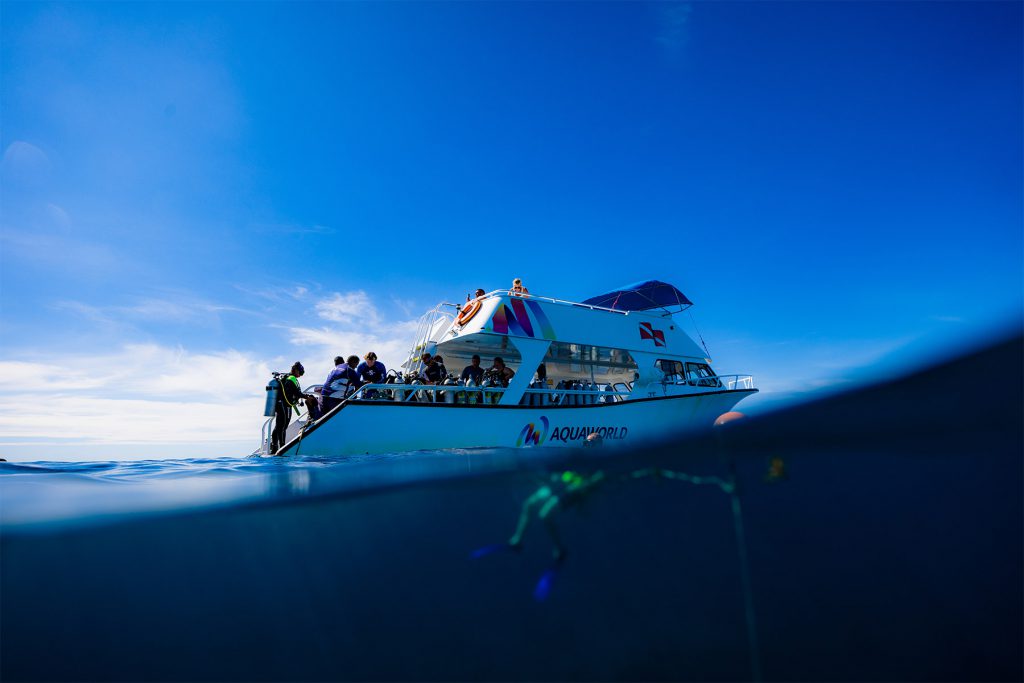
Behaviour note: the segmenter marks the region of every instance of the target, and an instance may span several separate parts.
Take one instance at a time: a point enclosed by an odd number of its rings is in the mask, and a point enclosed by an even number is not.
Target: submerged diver
[[[301,363],[297,361],[293,365],[289,373],[279,379],[280,389],[275,407],[274,427],[271,437],[271,452],[276,454],[285,443],[286,432],[290,421],[292,408],[299,414],[299,403],[303,396],[298,378],[304,374],[304,369]]]
[[[651,477],[682,481],[693,484],[710,484],[719,486],[725,493],[732,493],[735,485],[718,477],[701,477],[659,468],[643,468],[625,474],[615,479],[608,478],[601,469],[588,476],[569,470],[553,473],[523,502],[516,529],[507,542],[485,546],[474,551],[470,557],[477,559],[497,552],[508,551],[518,552],[522,546],[525,533],[534,517],[543,523],[553,546],[552,562],[539,578],[534,591],[534,598],[540,602],[546,599],[565,560],[567,551],[556,526],[553,513],[557,511],[566,511],[583,503],[590,495],[609,482],[622,482]]]

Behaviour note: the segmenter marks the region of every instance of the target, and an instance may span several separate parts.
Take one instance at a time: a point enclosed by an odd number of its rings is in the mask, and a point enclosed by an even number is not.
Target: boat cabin
[[[447,369],[457,379],[474,354],[481,356],[481,368],[489,368],[497,356],[516,373],[507,386],[492,390],[493,402],[506,405],[565,400],[565,396],[582,403],[616,401],[753,387],[750,376],[716,376],[706,353],[679,326],[673,315],[693,305],[677,288],[665,283],[649,280],[577,303],[537,295],[518,295],[508,290],[496,290],[460,305],[441,303],[421,318],[413,346],[402,368],[413,373],[419,373],[422,353],[441,354]]]

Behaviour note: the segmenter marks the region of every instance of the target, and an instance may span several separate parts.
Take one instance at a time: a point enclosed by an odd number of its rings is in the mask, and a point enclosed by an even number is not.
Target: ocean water
[[[1024,437],[1024,343],[1018,337],[905,378],[678,440],[630,450],[471,450],[339,459],[255,460],[229,457],[178,461],[0,464],[0,679],[25,680],[1020,680],[1024,677]],[[473,552],[509,540],[527,498],[567,470],[602,480],[550,519],[567,553],[557,564],[546,525],[534,518],[520,551]],[[645,476],[658,469],[678,476]]]

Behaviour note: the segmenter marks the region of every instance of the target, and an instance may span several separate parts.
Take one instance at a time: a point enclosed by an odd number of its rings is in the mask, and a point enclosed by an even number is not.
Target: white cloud
[[[316,302],[314,308],[320,318],[337,324],[328,326],[288,326],[289,340],[293,345],[306,348],[314,354],[312,363],[331,362],[336,355],[348,356],[355,353],[361,357],[372,350],[388,368],[397,368],[404,360],[412,345],[417,323],[416,319],[408,319],[405,311],[397,318],[383,315],[364,290],[342,293],[336,292]]]
[[[136,443],[140,444],[218,442],[246,439],[258,443],[266,378],[270,369],[269,362],[235,350],[212,353],[191,353],[182,348],[153,345],[129,345],[103,355],[63,355],[56,361],[38,362],[20,360],[0,362],[0,372],[20,386],[45,387],[45,400],[27,400],[24,394],[0,396],[0,434],[4,439],[61,440],[85,443]]]
[[[289,345],[273,357],[235,349],[200,352],[165,344],[124,344],[107,351],[80,354],[54,353],[42,358],[37,350],[0,362],[0,372],[17,386],[43,388],[45,399],[32,400],[19,393],[0,396],[0,440],[7,458],[31,452],[36,458],[47,443],[55,446],[45,457],[76,457],[73,445],[118,447],[121,454],[128,445],[138,445],[138,457],[150,457],[155,448],[178,445],[193,452],[197,444],[221,444],[220,449],[243,442],[257,447],[264,416],[265,384],[271,370],[284,370],[295,360],[301,360],[308,370],[303,385],[317,384],[326,377],[336,355],[364,354],[372,349],[390,369],[406,358],[417,321],[384,316],[365,292],[333,293],[313,303],[313,308],[328,326],[274,326],[287,332]],[[184,299],[146,299],[133,306],[95,308],[67,301],[62,306],[110,322],[148,316],[177,318],[222,308],[206,301]],[[288,294],[304,300],[309,291],[298,286]]]
[[[319,316],[324,319],[349,325],[371,326],[376,328],[380,323],[380,316],[376,308],[371,302],[367,294],[360,290],[343,294],[335,293],[330,297],[316,303],[315,308]]]
[[[50,159],[44,151],[32,144],[24,141],[14,141],[5,149],[0,167],[8,179],[36,179],[47,173],[51,167]]]

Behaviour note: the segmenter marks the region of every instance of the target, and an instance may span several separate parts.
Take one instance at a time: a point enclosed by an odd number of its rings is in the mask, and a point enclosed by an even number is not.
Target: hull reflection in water
[[[450,679],[549,680],[741,680],[753,676],[749,625],[754,617],[761,677],[771,680],[1019,680],[1022,676],[1021,389],[1017,381],[974,395],[965,390],[978,375],[1021,376],[1022,341],[1017,339],[966,359],[901,380],[645,450],[530,451],[526,462],[509,451],[378,459],[353,465],[312,460],[258,470],[264,489],[185,514],[153,515],[88,526],[41,524],[7,509],[0,557],[3,636],[0,672],[4,680],[423,680]],[[471,560],[472,550],[510,538],[526,498],[554,474],[566,471],[620,480],[557,515],[557,533],[568,551],[543,603],[532,597],[553,557],[541,524],[526,533],[521,551]],[[622,478],[646,467],[735,482],[747,538],[738,547],[732,497],[722,486],[691,486],[657,477]],[[754,615],[745,606],[741,548],[746,550]],[[7,472],[2,481],[7,494],[36,474]]]

